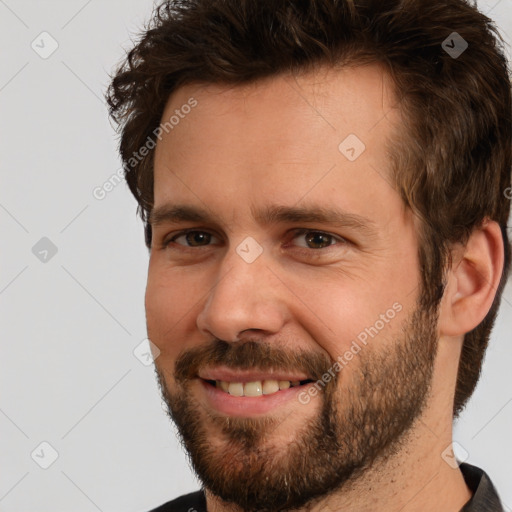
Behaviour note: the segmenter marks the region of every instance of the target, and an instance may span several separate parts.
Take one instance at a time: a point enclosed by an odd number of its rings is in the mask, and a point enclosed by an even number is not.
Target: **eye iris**
[[[186,234],[186,239],[188,244],[192,246],[203,245],[209,242],[211,238],[209,234],[204,232],[194,231],[195,232],[190,232]]]
[[[313,232],[306,236],[307,244],[316,246],[312,248],[319,248],[318,245],[325,247],[325,246],[329,246],[331,241],[331,237],[332,236],[317,232]]]

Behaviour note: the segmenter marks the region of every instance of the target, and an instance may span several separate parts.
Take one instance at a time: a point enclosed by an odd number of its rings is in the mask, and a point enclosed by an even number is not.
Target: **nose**
[[[267,259],[262,254],[255,262],[247,263],[233,250],[229,250],[220,264],[216,276],[216,281],[212,287],[196,320],[199,331],[225,341],[239,341],[248,333],[253,336],[266,336],[278,333],[287,321],[287,311],[282,284],[269,268]]]

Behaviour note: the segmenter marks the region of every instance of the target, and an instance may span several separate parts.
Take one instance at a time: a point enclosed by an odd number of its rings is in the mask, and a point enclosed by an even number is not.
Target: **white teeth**
[[[280,390],[278,381],[274,380],[265,380],[263,383],[263,387],[262,391],[265,395],[274,393]]]
[[[277,392],[280,390],[285,390],[293,386],[299,386],[301,381],[292,381],[294,382],[287,381],[265,380],[263,381],[255,381],[243,383],[241,382],[236,382],[216,381],[215,384],[216,387],[233,396],[241,397],[242,396],[254,397],[264,395],[269,395]]]
[[[228,386],[228,393],[233,396],[239,396],[239,397],[244,395],[244,387],[243,383],[235,382],[230,382]]]
[[[244,384],[244,396],[261,396],[262,394],[262,385],[261,381],[257,381],[253,382],[248,382]]]

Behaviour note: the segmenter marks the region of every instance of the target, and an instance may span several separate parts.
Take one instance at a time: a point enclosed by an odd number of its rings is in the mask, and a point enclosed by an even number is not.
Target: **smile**
[[[241,397],[256,397],[264,395],[271,395],[283,390],[303,385],[313,381],[309,380],[298,381],[280,380],[260,380],[248,382],[230,382],[222,380],[205,380],[211,385],[232,396]]]
[[[223,380],[198,378],[201,385],[198,390],[202,396],[205,404],[210,410],[229,416],[238,417],[257,417],[271,413],[276,414],[282,412],[284,407],[291,407],[294,403],[300,406],[299,394],[307,390],[309,386],[314,385],[313,381],[307,379],[303,380],[267,379],[257,380],[253,378],[244,382],[239,380]]]

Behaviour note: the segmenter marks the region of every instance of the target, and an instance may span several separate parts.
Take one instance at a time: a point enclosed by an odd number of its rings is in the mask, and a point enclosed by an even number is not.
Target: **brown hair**
[[[301,73],[323,65],[380,63],[386,67],[395,84],[404,123],[398,138],[391,140],[390,157],[393,164],[393,180],[406,205],[422,220],[420,254],[424,307],[437,306],[443,294],[445,272],[449,265],[451,244],[466,242],[471,232],[487,219],[495,220],[501,227],[505,245],[505,266],[493,305],[481,324],[465,335],[454,401],[454,416],[458,415],[473,392],[480,375],[481,366],[510,266],[510,246],[506,230],[510,206],[509,195],[512,145],[511,96],[509,73],[500,37],[492,21],[463,0],[176,0],[163,2],[157,9],[145,32],[115,74],[107,94],[110,114],[121,130],[120,150],[128,185],[138,202],[138,211],[146,225],[146,245],[151,244],[151,227],[147,222],[153,206],[153,147],[147,143],[154,140],[169,95],[182,85],[192,83],[242,84],[288,72]],[[461,37],[470,46],[456,57],[446,50],[455,45],[453,37]],[[138,151],[145,145],[152,148],[143,158]]]

